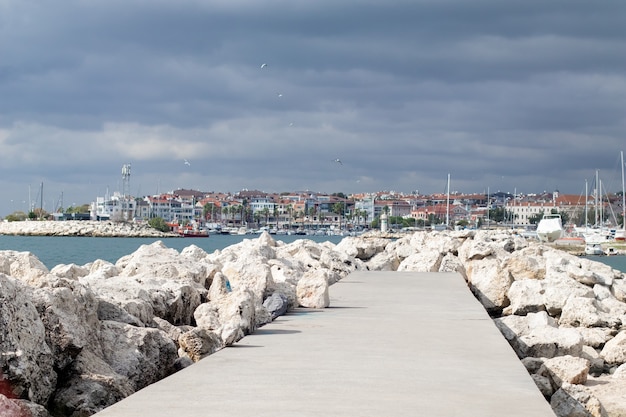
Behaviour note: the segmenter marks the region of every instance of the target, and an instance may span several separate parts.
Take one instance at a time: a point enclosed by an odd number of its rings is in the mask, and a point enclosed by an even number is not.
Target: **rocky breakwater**
[[[0,251],[0,411],[1,416],[85,416],[90,415],[198,360],[236,342],[246,335],[294,307],[324,308],[329,305],[328,286],[355,270],[366,267],[362,262],[335,251],[333,245],[302,240],[286,245],[265,234],[210,254],[193,245],[179,252],[158,241],[119,259],[115,264],[100,260],[84,265],[59,265],[49,270],[30,252]]]
[[[85,265],[59,265],[49,270],[28,252],[0,251],[0,362],[3,372],[0,381],[0,409],[12,411],[17,416],[84,416],[92,414],[146,386],[233,343],[296,306],[322,308],[329,306],[329,286],[356,270],[427,271],[455,271],[462,275],[528,370],[557,416],[626,416],[626,402],[622,394],[626,386],[626,288],[623,274],[610,268],[504,232],[420,232],[393,240],[374,235],[344,239],[337,245],[302,239],[286,245],[265,234],[210,254],[193,245],[179,252],[158,242],[142,247],[113,264],[101,260]]]
[[[150,227],[147,223],[125,222],[97,221],[18,221],[12,222],[0,221],[0,235],[46,236],[76,236],[99,237],[179,237],[174,233],[165,233]]]

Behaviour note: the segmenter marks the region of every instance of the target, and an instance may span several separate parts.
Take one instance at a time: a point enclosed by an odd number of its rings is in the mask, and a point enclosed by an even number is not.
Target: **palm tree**
[[[291,220],[293,213],[293,205],[291,204],[290,203],[287,207],[288,218],[288,222],[289,230],[291,230]]]
[[[339,228],[341,231],[342,217],[343,203],[341,202],[337,202],[333,204],[332,208],[332,212],[338,214],[339,218]]]
[[[268,207],[264,207],[261,211],[262,214],[265,218],[265,226],[267,226],[268,221],[270,213],[269,209]]]
[[[204,220],[209,220],[209,219],[213,220],[213,216],[215,209],[215,204],[213,203],[208,203],[203,206],[202,216],[203,215]]]
[[[259,211],[256,211],[253,216],[254,216],[254,220],[257,226],[258,228],[260,224],[261,214]]]
[[[274,220],[276,223],[276,229],[278,229],[278,219],[279,211],[278,206],[279,205],[275,204],[273,206],[273,216]]]

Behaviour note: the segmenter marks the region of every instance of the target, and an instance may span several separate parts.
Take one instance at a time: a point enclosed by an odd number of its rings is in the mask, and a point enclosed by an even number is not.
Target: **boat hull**
[[[536,230],[538,239],[544,242],[553,242],[559,239],[563,236],[563,229],[560,216],[556,217],[546,217],[541,220],[538,225]]]

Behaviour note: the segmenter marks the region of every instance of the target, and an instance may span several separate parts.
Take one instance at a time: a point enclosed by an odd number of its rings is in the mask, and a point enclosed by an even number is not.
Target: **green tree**
[[[344,204],[343,202],[337,202],[333,204],[332,208],[332,212],[338,215],[339,217],[339,229],[341,229],[342,221],[342,215]]]
[[[543,213],[538,213],[533,215],[528,218],[528,222],[531,224],[538,224],[541,220],[543,217]]]
[[[509,220],[512,214],[503,207],[497,207],[490,210],[489,211],[489,217],[490,221],[493,221],[499,223],[508,221]]]
[[[163,218],[159,217],[154,217],[150,219],[149,218],[148,224],[153,228],[162,232],[170,232],[171,230],[170,226],[167,223]]]
[[[205,220],[213,219],[213,216],[215,212],[216,207],[214,203],[208,203],[203,206],[202,215]]]
[[[26,213],[25,213],[21,211],[17,211],[13,213],[6,216],[5,219],[6,220],[10,222],[15,221],[24,221],[27,217]]]
[[[264,207],[261,211],[262,216],[265,218],[265,224],[266,226],[269,220],[270,212],[270,211],[268,207]]]

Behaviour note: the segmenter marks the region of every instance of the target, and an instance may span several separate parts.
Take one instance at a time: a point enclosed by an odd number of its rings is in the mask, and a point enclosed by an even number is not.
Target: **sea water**
[[[257,239],[260,235],[215,235],[205,238],[116,238],[94,237],[35,236],[16,236],[0,235],[0,250],[28,251],[35,255],[49,270],[60,264],[70,264],[83,265],[101,259],[114,263],[119,259],[136,251],[140,246],[153,243],[160,240],[167,247],[180,251],[189,246],[196,245],[208,253],[239,243],[244,239]],[[318,242],[328,241],[337,244],[344,238],[340,236],[290,235],[275,235],[274,240],[290,243],[298,239],[308,239]]]
[[[256,239],[259,235],[214,235],[208,238],[118,238],[84,237],[40,236],[10,236],[0,235],[0,250],[28,251],[32,253],[50,269],[59,264],[70,264],[83,265],[101,259],[114,263],[119,259],[136,251],[141,245],[154,243],[159,240],[163,242],[165,246],[179,251],[193,244],[210,253],[238,243],[245,239]],[[290,243],[298,239],[308,239],[318,242],[328,241],[335,244],[340,242],[343,237],[339,236],[280,235],[272,237],[276,240]],[[607,264],[620,271],[626,272],[626,256],[588,256],[589,259]]]

